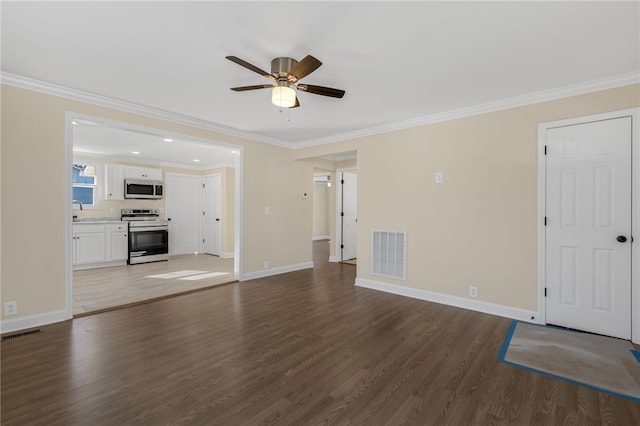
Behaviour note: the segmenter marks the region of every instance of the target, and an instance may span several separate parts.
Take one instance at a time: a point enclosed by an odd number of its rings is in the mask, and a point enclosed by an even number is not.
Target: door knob
[[[627,241],[627,240],[626,236],[622,235],[618,235],[620,236],[617,236],[616,240],[621,243],[623,243]]]

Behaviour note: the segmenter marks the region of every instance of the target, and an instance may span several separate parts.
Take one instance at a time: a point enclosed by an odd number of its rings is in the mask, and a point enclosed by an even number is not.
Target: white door
[[[204,253],[220,256],[221,252],[221,178],[220,174],[214,174],[203,178],[203,228],[204,232],[203,243],[203,249]]]
[[[173,255],[193,253],[200,251],[200,237],[199,226],[202,214],[200,208],[201,180],[199,176],[195,176],[174,174],[167,174],[165,180],[165,185],[166,215],[169,222],[169,254]]]
[[[341,261],[357,259],[356,245],[357,211],[357,174],[349,172],[343,172],[342,177],[342,251]]]
[[[631,117],[619,118],[549,129],[546,134],[547,155],[546,160],[546,323],[627,339],[631,338]]]

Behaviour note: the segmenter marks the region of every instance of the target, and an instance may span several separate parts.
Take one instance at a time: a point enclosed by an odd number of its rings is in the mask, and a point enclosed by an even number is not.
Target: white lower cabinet
[[[96,268],[119,265],[125,265],[128,257],[128,229],[126,224],[102,224],[88,223],[86,224],[74,224],[72,240],[73,246],[73,270]]]
[[[108,225],[110,231],[111,243],[111,256],[110,260],[127,260],[128,256],[128,229],[126,224],[120,224],[116,225]]]
[[[105,225],[83,224],[80,225],[74,225],[73,229],[74,265],[80,265],[101,262],[105,262],[105,249],[106,245],[105,234]]]

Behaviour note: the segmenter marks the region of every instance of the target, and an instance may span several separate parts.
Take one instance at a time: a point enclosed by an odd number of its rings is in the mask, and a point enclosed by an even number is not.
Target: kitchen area
[[[230,149],[188,144],[183,141],[170,144],[167,138],[87,121],[74,120],[74,137],[72,175],[72,227],[73,315],[81,316],[235,281],[234,253],[235,191],[234,183],[235,171],[233,154]],[[177,150],[188,156],[183,158],[175,154]]]

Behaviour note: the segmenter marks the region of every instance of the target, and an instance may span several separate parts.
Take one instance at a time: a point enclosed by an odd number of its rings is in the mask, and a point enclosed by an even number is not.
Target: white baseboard
[[[314,266],[313,262],[305,262],[298,264],[278,267],[272,268],[256,271],[243,273],[240,281],[245,281],[286,273],[300,270],[305,269],[313,268]]]
[[[221,252],[219,257],[222,258],[233,258],[235,254],[234,252]]]
[[[330,239],[330,235],[325,235],[321,236],[315,236],[311,239],[314,241],[323,240],[328,240]]]
[[[418,289],[384,283],[360,278],[356,278],[355,286],[357,286],[413,298],[481,312],[513,319],[534,323],[540,323],[537,311],[533,311],[471,299]]]
[[[329,262],[335,263],[339,262],[338,258],[335,256],[330,256],[329,258]]]
[[[94,269],[101,268],[117,266],[127,266],[127,260],[117,260],[115,261],[103,262],[88,264],[74,265],[73,268],[74,271],[90,269]]]
[[[13,319],[5,319],[0,322],[0,334],[8,333],[46,325],[69,320],[72,318],[64,309],[60,311],[55,311],[24,317]]]

